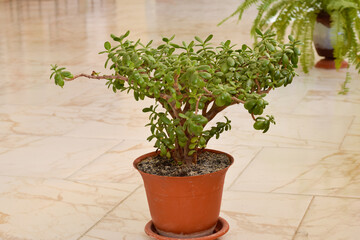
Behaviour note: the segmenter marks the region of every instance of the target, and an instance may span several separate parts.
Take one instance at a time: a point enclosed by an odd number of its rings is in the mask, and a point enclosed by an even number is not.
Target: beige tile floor
[[[111,33],[120,34],[129,29],[133,38],[154,39],[158,43],[162,36],[176,35],[179,40],[191,40],[194,35],[205,37],[211,33],[215,34],[214,41],[219,42],[230,38],[233,42],[251,44],[250,24],[256,13],[252,8],[238,25],[235,19],[217,28],[216,23],[233,12],[239,0],[184,0],[122,0],[0,0],[0,240],[51,240],[148,239],[142,229],[150,218],[140,176],[132,167],[133,158],[152,150],[152,144],[145,141],[148,130],[144,128],[147,116],[140,111],[149,101],[135,103],[130,95],[114,94],[105,88],[103,83],[89,80],[79,80],[69,84],[62,90],[49,81],[50,64],[59,63],[74,72],[98,70],[103,72],[104,57],[97,54]],[[227,176],[221,214],[231,225],[230,231],[220,239],[229,240],[360,240],[360,81],[352,69],[353,80],[350,93],[346,96],[336,95],[345,74],[344,70],[339,72],[314,69],[307,75],[300,72],[293,84],[268,96],[270,103],[266,113],[276,115],[277,123],[266,135],[252,130],[252,122],[242,107],[228,109],[225,114],[233,120],[233,131],[226,133],[219,141],[210,143],[210,147],[228,152],[236,158]]]

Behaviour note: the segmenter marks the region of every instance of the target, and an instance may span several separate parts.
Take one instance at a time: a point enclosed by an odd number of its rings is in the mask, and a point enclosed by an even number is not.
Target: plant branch
[[[195,110],[195,114],[197,114],[198,113],[199,103],[201,99],[201,97],[204,95],[201,94],[197,100]]]
[[[181,95],[180,89],[179,88],[178,79],[179,75],[175,74],[174,79],[174,89],[175,89],[177,94],[180,95]]]
[[[255,82],[257,86],[257,93],[259,94],[261,91],[261,87],[257,79],[254,79]],[[258,75],[258,74],[257,73],[257,75]]]
[[[123,80],[128,82],[128,78],[124,77],[125,76],[115,75],[103,75],[99,76],[95,75],[82,74],[76,75],[72,78],[63,79],[66,81],[72,81],[80,77],[85,77],[91,79],[99,79],[97,80],[106,79],[118,79]]]
[[[256,119],[253,113],[251,113],[252,118],[255,122],[256,120]]]
[[[175,101],[169,102],[169,101],[171,97],[172,96],[162,93],[160,93],[160,97],[165,100],[168,105],[169,105],[173,113],[172,117],[176,116],[174,117],[176,118],[180,118],[179,115],[179,111],[176,107],[175,105]]]
[[[214,102],[212,100],[210,101],[205,102],[204,107],[202,110],[202,115],[205,116],[207,111],[207,109],[211,102]]]
[[[258,92],[259,94],[268,93],[272,90],[272,87],[268,88],[268,89]]]

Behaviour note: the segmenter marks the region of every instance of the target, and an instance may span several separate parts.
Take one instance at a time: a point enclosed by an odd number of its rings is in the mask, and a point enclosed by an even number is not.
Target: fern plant
[[[223,20],[219,25],[233,16],[237,16],[240,22],[244,12],[253,5],[257,5],[258,14],[253,23],[251,34],[255,36],[255,28],[263,29],[268,27],[276,31],[277,37],[280,42],[284,40],[285,32],[288,27],[291,27],[292,34],[297,39],[304,43],[301,48],[302,54],[299,59],[304,72],[308,72],[310,67],[314,66],[313,32],[317,15],[322,12],[326,12],[330,15],[332,31],[331,41],[334,48],[335,65],[338,69],[345,58],[349,63],[354,65],[360,74],[360,59],[359,50],[360,28],[360,0],[245,0],[231,15]],[[351,74],[347,74],[347,83]]]

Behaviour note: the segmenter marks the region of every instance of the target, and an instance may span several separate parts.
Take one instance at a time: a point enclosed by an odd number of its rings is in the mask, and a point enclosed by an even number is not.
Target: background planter
[[[325,57],[316,63],[315,67],[319,68],[330,69],[335,69],[335,64],[334,49],[331,43],[331,31],[333,31],[331,28],[331,22],[330,15],[325,12],[320,12],[317,17],[314,28],[313,39],[315,48],[319,56]],[[340,68],[347,68],[348,66],[347,62],[343,61]]]
[[[229,167],[213,173],[203,175],[186,177],[168,177],[149,174],[143,172],[137,169],[137,164],[147,157],[156,155],[159,153],[153,152],[141,156],[134,161],[134,166],[140,173],[143,179],[153,224],[154,224],[156,229],[161,235],[180,238],[183,237],[196,237],[205,236],[213,233],[215,227],[218,221],[225,175]],[[232,164],[234,160],[232,156],[228,154],[219,151],[207,149],[206,151],[224,154],[228,156]]]

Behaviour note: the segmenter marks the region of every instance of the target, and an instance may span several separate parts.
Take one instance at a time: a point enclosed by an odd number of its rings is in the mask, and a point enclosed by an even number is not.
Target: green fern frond
[[[356,18],[354,19],[355,23],[354,21],[355,29],[355,30],[358,34],[357,33],[359,41],[360,39],[360,18]]]
[[[335,11],[330,14],[332,22],[333,29],[331,31],[331,41],[334,48],[334,52],[333,54],[336,59],[335,60],[335,65],[337,69],[339,69],[343,60],[343,49],[345,46],[344,39],[345,41],[344,35],[343,22],[343,18],[339,11]]]
[[[346,9],[348,10],[344,11],[345,27],[346,36],[348,48],[348,57],[351,59],[356,59],[357,55],[358,47],[359,45],[357,41],[359,36],[360,32],[356,32],[356,22],[352,19],[356,19],[358,12],[354,9]]]
[[[294,24],[295,26],[293,30],[295,31],[291,34],[295,36],[295,38],[303,42],[303,41],[305,37],[305,30],[304,32],[305,28],[304,23],[305,19],[303,18],[298,19],[294,20],[293,26]]]
[[[259,28],[261,28],[266,25],[269,21],[269,20],[273,18],[278,14],[279,10],[283,9],[287,4],[292,2],[292,0],[279,0],[278,2],[273,4],[267,11],[266,15],[263,17],[259,23]]]
[[[351,80],[351,76],[349,72],[347,72],[346,75],[345,81],[344,81],[342,85],[341,83],[341,90],[337,93],[341,95],[346,95],[349,91],[348,84],[349,84]]]
[[[271,28],[276,29],[277,36],[277,40],[281,42],[283,42],[284,36],[285,36],[285,32],[288,26],[289,26],[292,19],[293,14],[294,10],[297,6],[296,4],[291,4],[289,5],[284,7],[281,11],[277,17],[275,21],[271,26]]]
[[[234,12],[228,17],[221,21],[218,25],[218,26],[225,22],[226,21],[230,18],[238,14],[238,21],[240,21],[245,10],[246,10],[258,2],[260,1],[258,0],[245,0],[236,10],[235,12]]]
[[[260,4],[258,8],[258,13],[253,23],[253,26],[251,30],[251,35],[254,36],[256,35],[255,30],[257,28],[262,28],[262,26],[259,26],[259,24],[262,18],[264,13],[275,0],[262,0],[261,6]]]
[[[302,32],[298,32],[299,38],[303,43],[302,48],[302,53],[300,56],[300,62],[302,66],[304,72],[307,73],[309,72],[309,68],[313,66],[314,64],[314,51],[312,43],[313,39],[313,35],[314,23],[315,23],[314,18],[316,18],[316,14],[313,12],[309,12],[303,22],[301,28],[300,26],[298,30]]]

